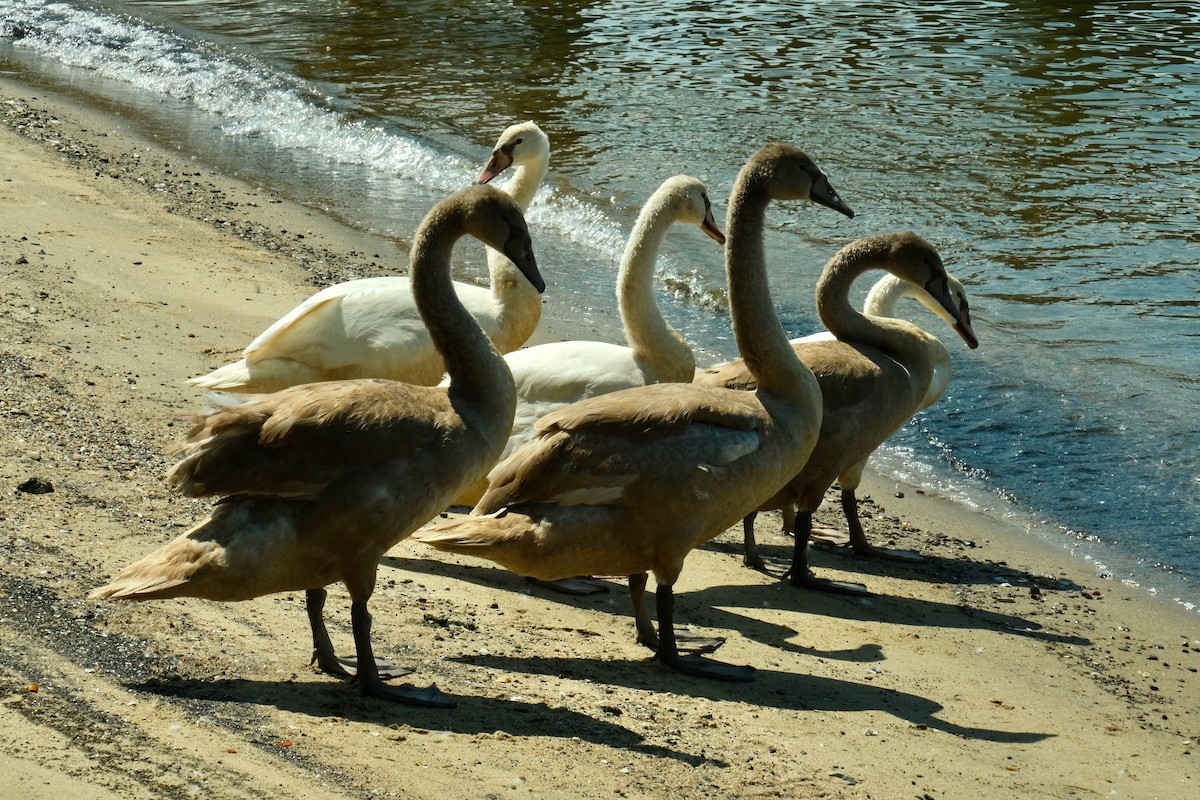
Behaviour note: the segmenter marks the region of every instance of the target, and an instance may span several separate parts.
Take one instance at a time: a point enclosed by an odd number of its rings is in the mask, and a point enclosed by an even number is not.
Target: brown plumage
[[[817,580],[808,568],[807,551],[812,515],[835,480],[845,473],[856,487],[863,465],[872,452],[927,403],[927,393],[946,350],[938,340],[908,321],[863,315],[850,305],[849,288],[857,276],[870,269],[884,269],[922,288],[940,304],[970,347],[977,346],[966,307],[950,289],[949,278],[935,249],[913,233],[900,233],[862,238],[846,246],[826,264],[817,288],[817,307],[823,323],[837,339],[793,342],[793,350],[816,376],[822,392],[823,414],[819,439],[802,470],[757,510],[783,509],[786,527],[797,535],[790,575],[792,584],[828,590],[861,591],[860,585]],[[696,383],[703,385],[753,390],[755,382],[751,369],[740,359],[698,373]],[[744,519],[746,564],[765,569],[754,540],[753,512]],[[852,531],[858,520],[853,506],[846,508]]]
[[[660,384],[627,389],[575,403],[538,420],[535,437],[489,473],[489,489],[469,517],[418,532],[413,538],[444,550],[488,558],[520,574],[551,581],[578,574],[629,575],[639,642],[657,648],[658,658],[670,666],[696,675],[731,680],[749,680],[752,671],[678,653],[673,624],[673,587],[688,553],[763,503],[804,462],[816,438],[820,416],[819,391],[814,377],[792,354],[771,305],[761,241],[765,208],[772,199],[812,199],[852,216],[816,165],[797,148],[769,144],[751,158],[739,175],[728,209],[726,263],[731,317],[739,351],[752,358],[759,387],[755,393],[685,384]],[[658,630],[656,634],[642,600],[649,570],[657,581]]]
[[[367,602],[374,589],[377,564],[386,551],[436,514],[498,457],[510,430],[516,396],[508,368],[456,296],[450,280],[450,253],[455,242],[467,233],[504,252],[538,288],[544,287],[534,261],[524,220],[514,202],[499,190],[482,185],[451,196],[434,207],[417,231],[411,254],[411,276],[420,311],[451,375],[449,388],[422,387],[381,379],[361,379],[300,385],[271,394],[241,398],[200,417],[178,450],[184,457],[168,474],[169,483],[186,495],[222,498],[210,517],[159,550],[123,570],[111,583],[92,592],[91,597],[142,600],[186,596],[222,601],[242,600],[282,591],[306,590],[316,660],[324,671],[358,675],[363,694],[411,703],[446,705],[446,698],[435,690],[384,687],[372,652]],[[357,660],[340,659],[334,654],[321,614],[327,584],[342,580],[349,590]]]

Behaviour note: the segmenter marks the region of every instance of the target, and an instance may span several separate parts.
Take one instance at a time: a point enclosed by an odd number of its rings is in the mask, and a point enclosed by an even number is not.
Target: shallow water
[[[529,216],[554,303],[569,307],[584,328],[615,337],[612,291],[615,264],[639,205],[667,176],[683,171],[706,180],[723,216],[723,200],[744,157],[770,138],[800,144],[816,159],[857,214],[853,221],[813,206],[778,206],[770,212],[772,280],[782,319],[793,336],[817,329],[810,292],[821,263],[846,242],[867,233],[910,228],[930,240],[969,290],[981,349],[970,352],[932,317],[912,315],[945,341],[955,360],[955,380],[940,403],[917,418],[876,459],[883,468],[1014,520],[1097,561],[1097,569],[1195,602],[1200,568],[1200,276],[1196,199],[1200,185],[1200,13],[1192,3],[834,3],[566,2],[550,6],[521,2],[8,2],[1,0],[0,70],[118,113],[180,151],[384,236],[405,237],[433,200],[470,182],[501,129],[515,120],[535,118],[553,139],[552,175]],[[724,308],[721,252],[697,231],[673,230],[660,266],[665,313],[711,361],[734,355]]]

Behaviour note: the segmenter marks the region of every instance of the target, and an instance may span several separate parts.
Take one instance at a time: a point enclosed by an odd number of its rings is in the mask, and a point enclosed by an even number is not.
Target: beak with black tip
[[[503,250],[505,257],[515,264],[529,282],[539,293],[544,293],[546,286],[544,280],[540,274],[533,251],[531,240],[528,234],[522,231],[515,231],[505,243]]]
[[[724,245],[726,241],[726,237],[719,228],[715,220],[711,207],[706,204],[706,213],[700,227],[705,233],[719,244]]]
[[[850,218],[854,218],[854,212],[840,197],[830,184],[827,175],[821,174],[819,178],[813,182],[809,194],[810,200],[835,210]]]

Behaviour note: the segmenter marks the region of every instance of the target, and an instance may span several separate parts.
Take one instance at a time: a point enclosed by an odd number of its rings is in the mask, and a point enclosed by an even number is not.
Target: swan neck
[[[516,169],[511,180],[502,188],[517,204],[523,214],[527,212],[538,189],[548,170],[549,157],[547,153],[540,157],[520,164]]]
[[[461,226],[442,216],[427,220],[417,232],[410,259],[410,278],[415,304],[435,348],[442,358],[449,376],[452,390],[460,390],[481,401],[501,401],[507,395],[509,404],[515,406],[515,392],[511,375],[505,363],[472,315],[465,308],[455,292],[450,272],[451,253],[455,244],[465,233]]]
[[[519,314],[523,318],[531,318],[535,327],[540,314],[541,296],[523,275],[518,267],[497,250],[486,247],[490,286],[494,301],[500,306],[501,327],[506,328],[505,314]],[[503,191],[510,195],[524,214],[528,209],[548,169],[549,156],[548,152],[540,157],[517,167],[511,180],[503,187]],[[525,341],[532,332],[531,328],[524,336],[509,349],[514,349]]]
[[[689,381],[695,367],[694,356],[690,347],[679,333],[669,325],[655,301],[655,279],[657,258],[667,232],[674,220],[665,204],[652,199],[639,216],[628,241],[620,265],[617,284],[617,299],[626,338],[636,360],[650,362],[660,371],[678,372],[680,376],[672,379]]]
[[[810,382],[815,386],[815,376],[795,355],[780,324],[770,293],[766,269],[764,241],[765,213],[771,197],[749,177],[738,181],[728,206],[726,228],[726,272],[732,326],[738,350],[761,390],[785,394],[803,393]]]
[[[896,317],[900,301],[905,297],[912,296],[914,287],[909,282],[889,273],[876,283],[869,292],[864,302],[863,311],[867,316],[888,317]]]
[[[884,269],[886,254],[882,251],[876,251],[869,241],[863,246],[846,248],[834,256],[825,266],[818,281],[816,291],[816,309],[823,325],[838,339],[871,346],[896,354],[907,350],[913,339],[909,334],[918,328],[907,321],[892,318],[897,301],[906,293],[898,291],[888,314],[868,316],[854,308],[850,299],[850,291],[855,280],[865,272],[875,269]]]

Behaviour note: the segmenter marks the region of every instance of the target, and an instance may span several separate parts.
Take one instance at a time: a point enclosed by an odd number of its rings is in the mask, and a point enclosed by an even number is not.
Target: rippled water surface
[[[910,228],[934,243],[969,290],[982,347],[970,353],[932,318],[916,316],[954,352],[956,378],[941,403],[918,417],[879,458],[884,467],[1072,542],[1116,574],[1194,601],[1200,566],[1200,293],[1197,203],[1200,182],[1200,14],[1195,3],[903,2],[740,3],[524,2],[1,2],[0,69],[123,113],[162,140],[382,235],[404,237],[435,198],[470,181],[500,129],[517,120],[534,118],[552,135],[552,176],[530,215],[554,301],[577,310],[583,326],[612,334],[614,265],[639,205],[665,177],[682,171],[705,179],[720,206],[744,157],[770,138],[802,145],[859,214],[851,221],[809,205],[771,210],[772,279],[782,316],[793,335],[817,328],[810,294],[819,265],[845,242],[864,234]],[[721,253],[695,231],[677,230],[660,265],[666,313],[711,360],[734,354],[722,303]]]

